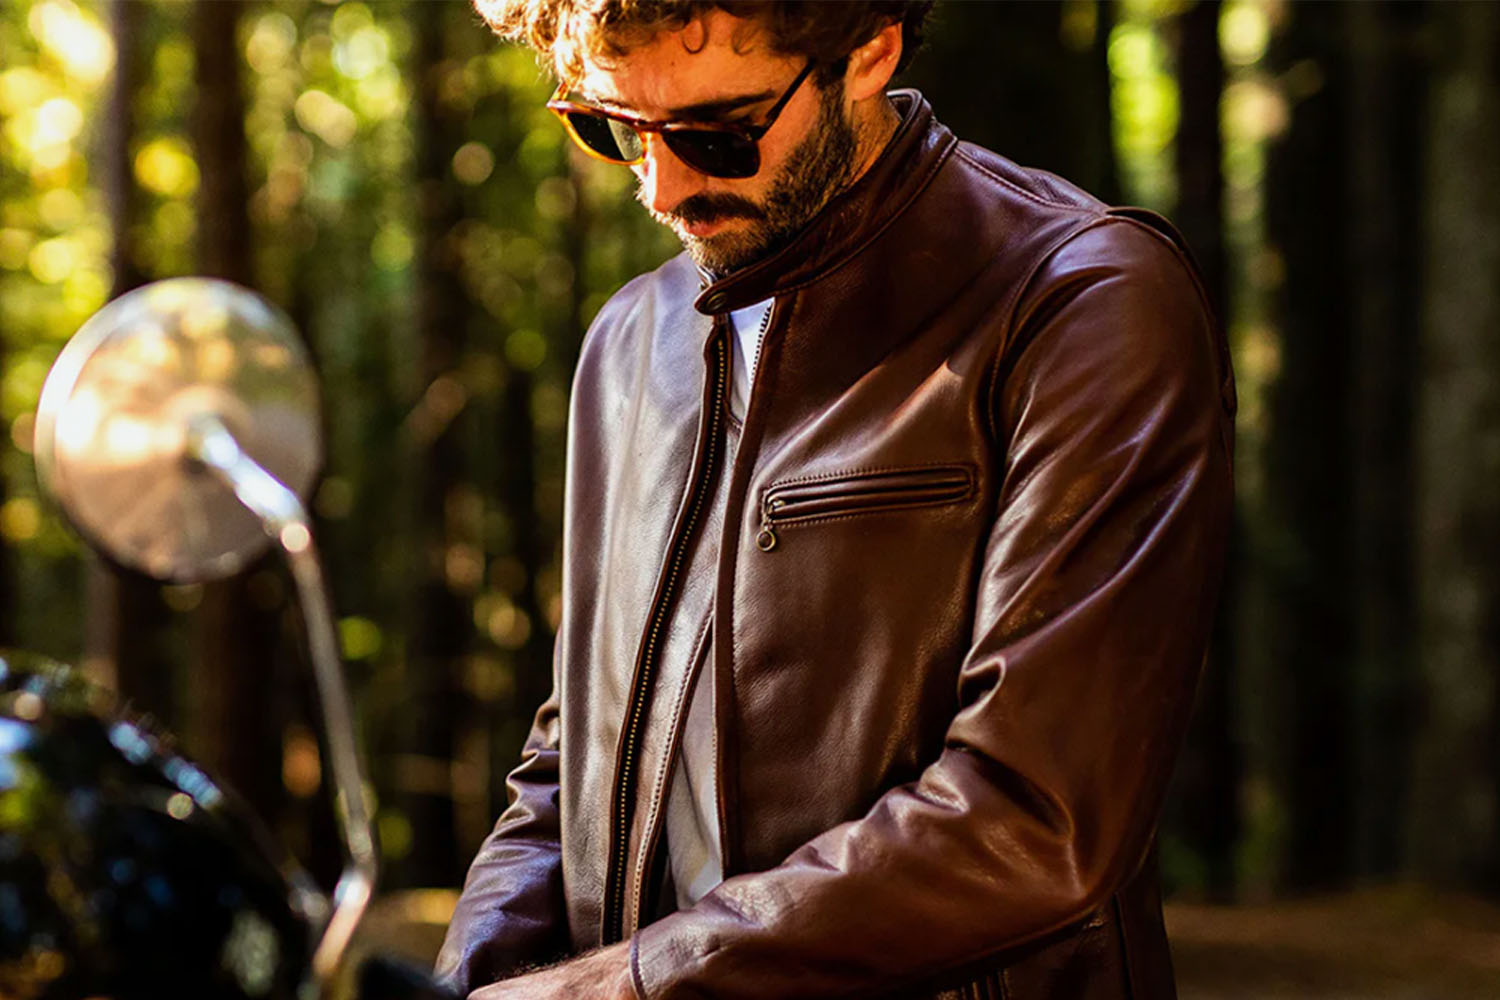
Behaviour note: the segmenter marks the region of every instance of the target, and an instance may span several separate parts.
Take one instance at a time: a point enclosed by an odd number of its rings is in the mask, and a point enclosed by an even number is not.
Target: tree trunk
[[[1426,162],[1429,178],[1425,228],[1428,248],[1418,419],[1418,564],[1421,655],[1424,687],[1415,757],[1411,819],[1414,862],[1423,875],[1454,884],[1495,883],[1497,844],[1497,674],[1500,670],[1500,337],[1500,191],[1492,177],[1500,153],[1500,6],[1488,3],[1434,4],[1435,50],[1446,55],[1431,81]]]
[[[1172,825],[1204,865],[1204,889],[1211,898],[1230,899],[1235,889],[1235,849],[1240,829],[1239,803],[1242,763],[1232,699],[1235,683],[1233,616],[1236,609],[1242,543],[1238,518],[1209,660],[1201,683],[1195,714],[1172,798]],[[1222,323],[1228,322],[1220,102],[1225,86],[1225,71],[1219,44],[1219,24],[1222,11],[1220,0],[1200,0],[1179,17],[1176,24],[1177,70],[1181,100],[1180,122],[1175,150],[1178,196],[1174,219],[1195,254],[1214,310]]]
[[[197,618],[197,661],[187,688],[192,709],[186,729],[194,751],[266,817],[274,816],[281,802],[280,735],[274,695],[280,621],[276,612],[281,603],[279,579],[264,569],[266,560],[236,578],[206,585]],[[191,13],[197,99],[190,123],[200,174],[197,263],[200,274],[252,285],[244,104],[236,30],[242,4],[198,0]]]
[[[1412,699],[1416,691],[1413,532],[1413,417],[1421,302],[1421,198],[1425,68],[1418,43],[1428,9],[1422,3],[1342,4],[1350,63],[1349,146],[1359,154],[1350,157],[1349,210],[1354,330],[1350,419],[1353,463],[1351,591],[1356,672],[1352,686],[1356,805],[1353,865],[1360,876],[1391,877],[1403,863],[1409,761],[1412,747]]]
[[[170,724],[176,716],[173,692],[173,665],[165,649],[169,617],[157,583],[147,576],[89,557],[87,564],[88,622],[84,662],[92,676],[138,706]],[[134,102],[145,76],[140,36],[146,6],[128,0],[113,0],[108,9],[116,53],[115,72],[109,95],[103,139],[101,182],[113,236],[110,263],[113,275],[111,300],[145,283],[131,233],[137,218],[139,198],[132,167],[132,144],[137,125]]]
[[[443,885],[457,882],[468,859],[458,857],[452,770],[456,736],[472,722],[462,683],[465,660],[471,649],[473,632],[470,604],[449,564],[457,523],[455,504],[464,485],[465,464],[461,428],[465,402],[458,374],[465,343],[466,297],[459,279],[459,260],[451,233],[461,215],[448,168],[458,144],[455,113],[441,101],[447,4],[412,4],[416,38],[414,47],[416,174],[420,215],[416,281],[418,337],[426,402],[436,401],[438,388],[457,399],[426,441],[418,442],[415,473],[418,559],[408,638],[407,672],[410,706],[403,719],[397,782],[398,802],[413,830],[420,831],[408,856],[393,863],[393,878],[405,885]]]
[[[193,138],[201,176],[198,209],[198,267],[203,274],[245,284],[252,283],[246,167],[247,144],[244,128],[245,107],[240,72],[240,57],[235,37],[241,5],[199,0],[194,6],[192,23],[197,101],[192,117]]]
[[[1174,220],[1193,250],[1212,303],[1220,318],[1227,316],[1226,267],[1223,202],[1224,188],[1220,104],[1225,84],[1225,71],[1219,44],[1220,0],[1200,0],[1177,18],[1177,71],[1180,95],[1180,118],[1175,153],[1178,193]]]
[[[1353,664],[1350,541],[1352,459],[1348,417],[1350,411],[1351,317],[1348,248],[1346,69],[1342,60],[1342,4],[1306,4],[1289,6],[1290,24],[1271,52],[1273,69],[1281,72],[1291,109],[1289,131],[1270,151],[1267,180],[1267,234],[1285,262],[1280,309],[1282,336],[1279,377],[1270,394],[1268,435],[1265,447],[1269,543],[1263,552],[1271,617],[1265,641],[1280,722],[1274,741],[1284,754],[1276,767],[1287,813],[1286,880],[1297,888],[1336,887],[1350,875],[1356,788],[1351,749]]]

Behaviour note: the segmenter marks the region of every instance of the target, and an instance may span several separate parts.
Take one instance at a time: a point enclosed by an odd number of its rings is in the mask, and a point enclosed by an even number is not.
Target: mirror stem
[[[190,419],[186,454],[212,471],[231,487],[240,501],[259,518],[265,531],[282,547],[293,573],[303,611],[325,727],[334,781],[336,807],[346,846],[346,865],[333,893],[333,908],[313,956],[312,974],[320,989],[329,984],[373,893],[378,865],[348,691],[344,680],[331,607],[313,540],[308,515],[297,495],[246,456],[222,421],[208,413]]]

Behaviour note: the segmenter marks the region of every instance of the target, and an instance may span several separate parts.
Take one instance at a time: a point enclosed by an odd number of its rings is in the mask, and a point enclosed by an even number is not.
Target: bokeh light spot
[[[41,521],[39,506],[35,499],[28,497],[15,497],[0,505],[0,533],[8,540],[14,542],[25,542],[35,537],[40,527]]]
[[[271,74],[280,70],[291,57],[297,40],[297,27],[290,17],[280,12],[270,12],[258,18],[246,44],[246,59],[252,69],[259,74]]]
[[[37,110],[37,128],[34,139],[36,146],[70,142],[81,132],[84,122],[84,114],[77,104],[65,97],[55,97],[46,101]]]
[[[345,660],[355,661],[368,659],[378,654],[383,646],[383,632],[376,623],[367,618],[356,616],[347,616],[339,619],[338,626],[341,650]]]
[[[413,831],[410,821],[402,814],[392,811],[385,811],[380,814],[377,820],[377,827],[382,855],[391,860],[397,860],[404,857],[410,852],[413,842]]]
[[[381,228],[371,242],[371,259],[376,266],[388,271],[399,271],[411,262],[414,252],[413,241],[405,230],[395,225],[388,225]]]
[[[1260,61],[1265,55],[1270,40],[1270,22],[1264,9],[1244,2],[1226,7],[1219,24],[1221,49],[1227,63],[1237,66],[1250,66]]]
[[[44,49],[61,63],[68,75],[88,85],[97,85],[107,77],[114,64],[115,52],[111,37],[98,21],[68,0],[47,0],[33,7],[28,17],[28,27]]]
[[[29,411],[18,415],[11,423],[11,437],[13,444],[20,453],[27,454],[32,454],[34,447],[34,434],[35,424],[34,415]]]
[[[471,593],[477,589],[482,582],[484,573],[484,560],[482,551],[475,546],[463,543],[456,543],[448,546],[444,552],[444,573],[448,587],[458,593]]]
[[[321,761],[317,739],[306,727],[294,725],[288,728],[283,739],[282,754],[282,770],[283,784],[294,797],[305,799],[313,797],[318,792],[322,777]]]
[[[29,270],[36,279],[44,284],[57,284],[67,277],[75,262],[75,249],[70,240],[64,237],[60,237],[40,242],[33,247],[28,257]]]
[[[332,147],[341,148],[349,143],[358,131],[358,118],[351,109],[326,92],[311,88],[298,97],[294,105],[294,113],[300,125]]]
[[[572,217],[576,209],[577,195],[575,187],[566,177],[551,177],[540,182],[536,187],[535,203],[539,215],[546,219],[558,221],[564,221]]]
[[[41,73],[30,67],[16,67],[0,72],[0,114],[11,116],[42,104],[53,91],[53,84]]]
[[[185,140],[178,137],[162,137],[146,143],[137,154],[134,161],[135,174],[139,182],[150,191],[166,197],[179,198],[191,195],[197,188],[199,181],[198,167]]]
[[[37,199],[36,204],[38,216],[45,225],[56,231],[60,231],[77,223],[83,217],[84,207],[82,198],[72,190],[65,188],[56,188],[42,193]]]
[[[0,269],[17,270],[27,266],[29,254],[34,239],[30,232],[17,228],[0,229]]]
[[[462,183],[473,186],[481,184],[492,174],[494,167],[493,155],[487,146],[477,141],[471,141],[460,147],[453,156],[452,165],[454,176]]]
[[[359,29],[346,38],[335,40],[332,62],[341,75],[354,80],[364,80],[386,63],[389,57],[389,43],[384,33],[372,26]]]
[[[522,329],[511,332],[505,343],[505,352],[507,360],[518,369],[529,371],[538,369],[546,358],[547,346],[545,338],[536,330]]]

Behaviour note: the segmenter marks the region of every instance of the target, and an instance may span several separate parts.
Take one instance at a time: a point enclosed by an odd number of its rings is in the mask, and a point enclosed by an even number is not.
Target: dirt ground
[[[1494,1000],[1500,997],[1500,907],[1466,897],[1407,887],[1390,887],[1334,896],[1231,907],[1172,903],[1165,908],[1181,1000],[1237,1000],[1335,998],[1339,1000]]]
[[[1233,906],[1168,903],[1166,914],[1181,1000],[1493,1000],[1500,997],[1500,906],[1463,896],[1405,887],[1390,887],[1334,896]],[[430,964],[439,946],[456,894],[442,889],[389,894],[376,903],[356,939],[355,955],[375,950],[400,955],[420,964]]]

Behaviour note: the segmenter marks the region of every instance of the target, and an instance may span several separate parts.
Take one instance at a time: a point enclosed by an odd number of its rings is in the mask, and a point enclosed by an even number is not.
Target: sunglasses
[[[614,164],[633,165],[644,161],[646,134],[659,134],[667,147],[687,166],[711,177],[735,179],[752,177],[760,168],[758,141],[769,131],[796,90],[814,68],[810,61],[768,112],[762,125],[730,123],[679,121],[654,121],[563,99],[568,87],[563,83],[546,106],[560,118],[574,141],[589,155]]]

